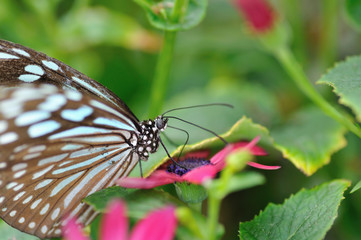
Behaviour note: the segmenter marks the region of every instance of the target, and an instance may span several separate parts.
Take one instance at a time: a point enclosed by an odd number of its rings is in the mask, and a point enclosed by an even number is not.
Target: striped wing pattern
[[[29,84],[21,85],[15,84],[14,89],[9,87],[0,89],[0,216],[10,225],[20,230],[37,236],[41,238],[61,236],[60,224],[65,214],[76,215],[82,223],[86,224],[94,218],[95,214],[92,208],[80,202],[84,197],[100,189],[113,185],[114,181],[120,177],[128,174],[138,162],[140,156],[133,150],[137,143],[139,134],[138,130],[139,126],[130,111],[119,106],[108,105],[112,98],[98,97],[92,94],[67,89],[63,90],[56,86],[47,84]],[[57,65],[61,64],[52,59]],[[30,55],[35,53],[27,51]]]
[[[105,101],[114,108],[128,112],[129,117],[137,123],[140,122],[124,102],[110,90],[101,84],[58,60],[50,57],[42,53],[18,44],[3,40],[0,40],[0,86],[16,86],[23,83],[31,83],[36,84],[47,83],[55,85],[62,89],[66,88],[76,90],[84,94],[99,97]]]

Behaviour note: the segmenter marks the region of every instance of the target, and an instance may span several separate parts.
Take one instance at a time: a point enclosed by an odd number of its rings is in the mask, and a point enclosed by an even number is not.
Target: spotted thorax
[[[157,151],[159,147],[159,145],[160,133],[164,131],[166,129],[167,125],[168,119],[164,119],[163,116],[159,115],[155,120],[147,120],[143,121],[140,123],[141,129],[141,133],[139,134],[137,146],[136,150],[139,155],[140,155],[142,160],[147,160],[149,156],[149,153],[153,153]]]

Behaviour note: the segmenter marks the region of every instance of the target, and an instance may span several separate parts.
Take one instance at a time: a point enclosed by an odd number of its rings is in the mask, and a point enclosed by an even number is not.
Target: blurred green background
[[[233,110],[216,107],[185,111],[176,115],[222,134],[244,115],[265,126],[271,131],[281,125],[294,113],[311,104],[294,85],[277,61],[260,47],[257,42],[246,34],[239,15],[229,1],[210,0],[206,17],[198,26],[190,30],[179,33],[176,42],[175,54],[164,109],[215,102],[226,102],[235,105]],[[139,119],[145,119],[148,115],[150,90],[158,52],[162,44],[162,33],[150,26],[142,9],[131,0],[92,1],[88,0],[0,0],[0,38],[21,44],[45,53],[62,61],[105,85],[125,101]],[[342,60],[345,56],[360,54],[360,33],[355,29],[346,16],[342,1],[329,0],[317,1],[306,0],[302,1],[279,0],[273,2],[281,14],[277,18],[287,21],[293,33],[291,44],[298,59],[303,65],[309,77],[315,81],[337,60]],[[277,171],[263,172],[268,180],[265,185],[231,195],[222,203],[221,220],[227,230],[224,239],[236,239],[239,221],[246,221],[251,219],[270,202],[279,203],[302,188],[307,188],[335,178],[345,178],[357,182],[361,174],[361,155],[360,140],[351,134],[347,134],[348,146],[333,155],[330,163],[308,178],[280,155],[275,149],[267,149],[271,155],[259,159],[262,163],[282,165],[281,169]],[[327,235],[325,239],[361,239],[361,191],[351,195],[346,192],[346,198],[342,203],[336,223]],[[185,128],[191,133],[191,142],[206,138],[210,134],[174,121],[171,125]],[[336,102],[336,98],[329,87],[318,88],[329,101]],[[184,139],[183,135],[169,129],[169,135],[180,145]],[[0,233],[10,230],[1,224]]]

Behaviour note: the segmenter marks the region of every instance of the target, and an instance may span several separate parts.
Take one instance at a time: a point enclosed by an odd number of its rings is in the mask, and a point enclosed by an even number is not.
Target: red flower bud
[[[265,0],[234,0],[235,5],[242,14],[245,19],[255,33],[263,33],[267,31],[272,29],[276,18],[275,14],[270,4]]]

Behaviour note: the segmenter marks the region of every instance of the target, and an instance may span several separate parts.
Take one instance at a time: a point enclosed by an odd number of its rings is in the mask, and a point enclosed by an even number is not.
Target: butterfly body
[[[91,207],[81,202],[85,197],[101,189],[114,185],[115,180],[128,174],[140,160],[147,160],[150,154],[158,150],[160,139],[159,135],[167,126],[167,121],[160,116],[155,119],[140,122],[125,104],[112,92],[100,84],[61,62],[46,55],[20,45],[0,40],[0,217],[10,225],[22,231],[44,238],[61,236],[61,226],[65,214],[77,216],[80,222],[87,224],[97,215]]]

